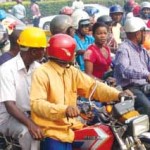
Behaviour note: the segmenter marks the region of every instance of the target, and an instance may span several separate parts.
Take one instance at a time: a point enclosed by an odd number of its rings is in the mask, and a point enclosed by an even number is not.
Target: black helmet
[[[112,23],[113,21],[111,17],[107,15],[102,15],[104,16],[100,16],[97,20],[97,22],[102,22],[106,24]]]

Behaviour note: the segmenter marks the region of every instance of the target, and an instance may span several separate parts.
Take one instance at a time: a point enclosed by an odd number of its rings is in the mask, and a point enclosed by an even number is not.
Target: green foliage
[[[41,1],[43,0],[39,1],[38,0],[38,4],[39,4],[42,15],[42,16],[46,16],[51,15],[58,14],[60,9],[64,6],[71,6],[73,1],[74,0],[45,0]],[[83,0],[84,3],[96,3],[101,4],[106,6],[110,6],[114,4],[119,4],[123,6],[124,4],[124,0]],[[1,9],[9,10],[10,9],[17,3],[15,2],[9,2],[5,3],[1,3],[0,8]],[[23,3],[25,5],[27,12],[27,17],[28,19],[32,19],[32,16],[30,10],[30,1],[24,0]],[[135,1],[140,3],[143,0],[137,0]]]

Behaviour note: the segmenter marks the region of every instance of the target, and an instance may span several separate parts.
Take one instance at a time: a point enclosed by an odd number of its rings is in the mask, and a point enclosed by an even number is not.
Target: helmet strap
[[[69,68],[71,66],[72,62],[67,62],[54,57],[49,57],[48,60],[51,60],[61,65],[67,67],[65,68]]]

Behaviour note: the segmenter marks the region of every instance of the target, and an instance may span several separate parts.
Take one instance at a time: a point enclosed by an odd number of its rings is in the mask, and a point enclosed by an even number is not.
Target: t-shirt
[[[77,45],[76,50],[76,51],[81,50],[85,50],[89,47],[88,46],[94,43],[94,39],[93,36],[86,35],[84,39],[85,40],[81,40],[77,34],[75,34],[74,37],[75,40]],[[81,70],[84,71],[85,69],[83,55],[78,55],[76,59],[78,64],[79,64]]]
[[[108,58],[105,58],[101,52],[100,48],[98,47],[94,44],[91,45],[91,47],[90,45],[84,55],[84,60],[87,60],[93,63],[93,75],[98,78],[102,78],[105,72],[108,71],[109,68],[111,63],[110,49],[107,47],[104,48],[107,50],[108,54]]]

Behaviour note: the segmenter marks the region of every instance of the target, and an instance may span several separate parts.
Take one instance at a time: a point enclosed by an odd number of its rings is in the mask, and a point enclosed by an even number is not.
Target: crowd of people
[[[0,133],[6,136],[10,136],[18,140],[22,150],[55,150],[57,144],[57,149],[62,150],[72,150],[72,144],[74,137],[74,130],[78,130],[83,128],[84,124],[76,118],[80,115],[80,111],[77,106],[77,99],[80,97],[86,100],[97,83],[97,87],[92,98],[100,103],[114,101],[119,101],[122,96],[135,96],[135,109],[141,113],[150,116],[150,60],[150,56],[145,43],[149,36],[150,18],[150,2],[146,1],[138,4],[133,0],[127,0],[124,8],[117,4],[110,6],[108,15],[100,16],[96,21],[95,15],[99,10],[84,10],[84,7],[78,7],[77,2],[84,5],[82,1],[78,0],[74,2],[72,7],[63,7],[57,16],[53,18],[50,24],[50,31],[52,35],[48,41],[44,31],[37,26],[41,15],[38,5],[32,0],[32,6],[34,27],[27,27],[21,31],[14,29],[10,35],[1,21],[6,18],[4,10],[0,10],[0,48],[1,52],[0,61]],[[22,8],[21,1],[17,0],[17,6],[14,6],[13,11],[19,19],[24,19],[26,14],[22,15],[18,11]],[[3,50],[7,44],[4,43],[9,43],[9,49]],[[118,85],[122,87],[122,91],[116,90]],[[106,78],[104,78],[108,71],[112,73]],[[105,81],[111,85],[103,83]]]

